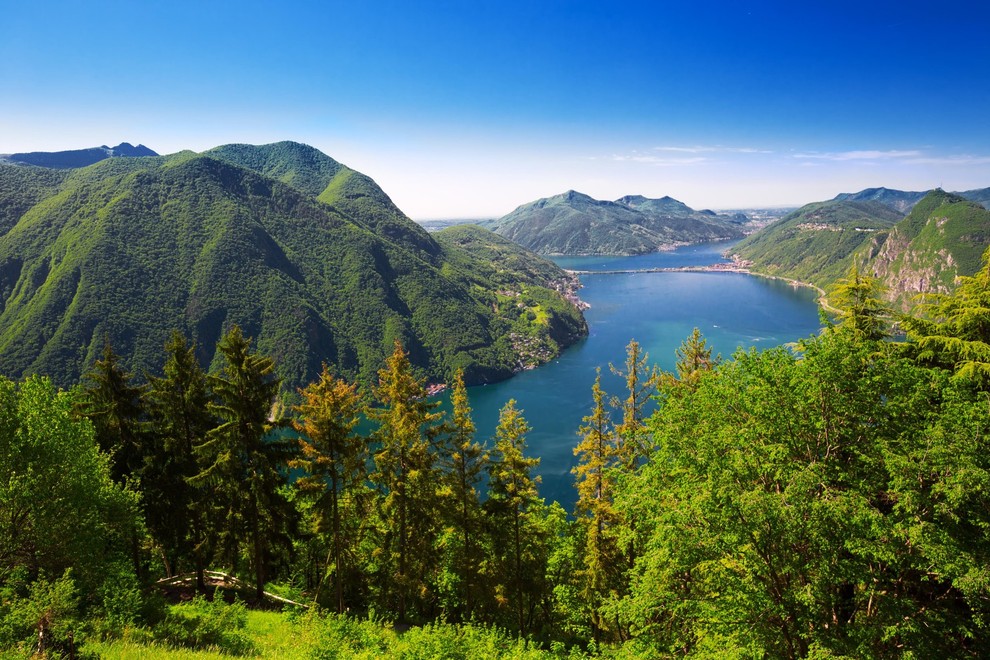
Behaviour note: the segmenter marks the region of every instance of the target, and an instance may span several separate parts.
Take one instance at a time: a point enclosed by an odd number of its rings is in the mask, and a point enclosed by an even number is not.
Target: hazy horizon
[[[868,188],[968,190],[990,186],[990,136],[985,115],[990,99],[990,45],[983,34],[990,8],[970,3],[943,3],[934,13],[929,3],[895,2],[827,4],[714,2],[699,6],[637,2],[607,5],[596,2],[287,3],[277,10],[257,1],[198,3],[75,3],[68,0],[51,3],[8,3],[0,30],[0,83],[6,101],[0,109],[0,153],[76,149],[131,141],[165,154],[188,149],[200,151],[229,142],[303,141],[375,179],[405,213],[416,219],[500,217],[524,203],[573,189],[603,200],[631,194],[673,197],[694,208],[728,209],[794,206]]]

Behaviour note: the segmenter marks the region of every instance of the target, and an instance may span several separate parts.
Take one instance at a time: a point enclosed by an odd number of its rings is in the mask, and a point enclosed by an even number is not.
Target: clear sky
[[[573,189],[607,200],[630,194],[674,197],[696,208],[795,205],[869,187],[963,190],[990,186],[990,2],[790,0],[786,2],[706,1],[653,2],[524,0],[263,2],[256,0],[84,1],[0,0],[0,153],[78,148],[129,141],[165,153],[235,142],[264,143],[287,139],[305,142],[374,178],[406,213],[415,218],[501,216],[522,203]]]

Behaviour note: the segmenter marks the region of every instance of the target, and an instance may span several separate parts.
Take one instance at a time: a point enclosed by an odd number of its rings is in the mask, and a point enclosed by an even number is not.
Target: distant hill
[[[854,252],[869,241],[873,234],[887,231],[903,218],[902,214],[877,201],[837,201],[833,200],[805,205],[776,222],[749,236],[735,246],[733,250],[738,257],[751,262],[754,270],[787,277],[825,287],[848,272]]]
[[[315,378],[325,360],[341,375],[372,382],[397,338],[404,343],[421,375],[445,381],[457,367],[464,367],[469,383],[494,381],[552,356],[587,332],[580,310],[565,298],[569,278],[558,268],[486,231],[474,228],[469,241],[436,240],[401,213],[374,181],[306,145],[285,142],[264,146],[228,145],[203,153],[184,152],[163,157],[109,159],[67,171],[0,163],[0,373],[16,378],[29,373],[49,374],[61,385],[70,385],[99,357],[106,336],[130,370],[138,374],[160,370],[163,344],[173,327],[195,339],[203,365],[213,364],[216,339],[235,322],[254,338],[259,349],[274,357],[289,392]]]
[[[50,168],[63,169],[86,167],[108,158],[157,156],[157,153],[143,145],[134,146],[125,142],[113,147],[103,146],[85,149],[54,152],[35,152],[11,154],[0,158],[12,163]]]
[[[836,196],[834,201],[876,201],[891,207],[903,214],[907,214],[928,192],[902,191],[880,187],[863,190],[857,193],[843,193]],[[980,189],[954,193],[964,198],[979,203],[985,207],[990,208],[990,188]]]
[[[482,223],[485,227],[540,254],[590,255],[594,254],[631,255],[652,252],[684,244],[742,237],[743,233],[738,216],[720,216],[709,211],[698,212],[671,198],[651,199],[640,196],[627,196],[615,201],[601,201],[573,190],[526,204],[499,219]]]
[[[956,194],[935,190],[924,195],[905,218],[879,201],[832,201],[809,204],[737,244],[734,251],[738,258],[750,261],[754,271],[795,279],[828,289],[847,274],[853,263],[863,272],[875,274],[888,291],[888,298],[900,308],[907,309],[916,294],[926,292],[949,292],[959,275],[973,275],[980,267],[982,254],[990,245],[990,211],[979,204]]]

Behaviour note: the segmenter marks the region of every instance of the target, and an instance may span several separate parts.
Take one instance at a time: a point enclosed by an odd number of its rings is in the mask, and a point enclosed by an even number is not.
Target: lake
[[[697,326],[715,352],[727,358],[739,347],[773,347],[814,334],[820,329],[815,291],[774,280],[730,272],[671,272],[663,273],[584,274],[580,297],[592,306],[585,313],[590,332],[588,338],[564,351],[557,360],[497,384],[468,388],[478,439],[492,445],[499,410],[510,398],[515,400],[532,428],[528,438],[529,455],[541,457],[542,497],[559,500],[570,512],[576,499],[570,470],[575,463],[573,448],[578,440],[577,430],[593,405],[591,393],[596,368],[601,367],[603,387],[608,394],[624,397],[623,382],[609,371],[609,363],[624,366],[626,346],[634,337],[649,355],[650,361],[669,371],[675,366],[675,350]],[[727,261],[720,254],[734,243],[724,242],[690,246],[673,251],[630,257],[557,257],[552,259],[566,269],[596,271],[698,266]]]

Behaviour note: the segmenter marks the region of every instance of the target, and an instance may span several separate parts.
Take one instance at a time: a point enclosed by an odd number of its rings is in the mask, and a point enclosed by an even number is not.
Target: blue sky
[[[0,0],[0,153],[141,142],[163,154],[236,142],[302,141],[373,177],[403,210],[414,218],[499,216],[528,201],[573,189],[601,198],[671,195],[697,208],[794,205],[874,186],[919,190],[939,186],[955,191],[990,186],[990,11],[985,2],[558,2],[554,1],[346,2],[181,1],[164,3]]]

